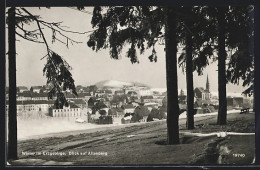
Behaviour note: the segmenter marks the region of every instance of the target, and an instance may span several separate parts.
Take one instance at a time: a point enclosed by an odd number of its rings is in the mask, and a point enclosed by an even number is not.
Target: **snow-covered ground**
[[[42,135],[52,133],[56,133],[69,131],[84,130],[97,128],[104,127],[118,126],[122,126],[121,122],[121,118],[114,118],[114,123],[112,124],[101,125],[88,123],[77,123],[76,121],[76,117],[74,118],[63,118],[45,117],[47,118],[29,119],[19,119],[19,117],[17,122],[18,126],[18,138],[19,140],[26,139],[33,136],[37,135]],[[194,117],[212,116],[217,115],[217,111],[212,113],[202,114],[196,114]],[[186,111],[179,116],[180,119],[186,119]],[[232,110],[228,111],[228,114],[232,113],[239,112],[239,110]],[[82,118],[80,119],[84,119],[86,118]]]
[[[42,135],[51,133],[55,133],[69,131],[84,130],[102,127],[114,126],[118,126],[120,124],[118,123],[112,124],[102,125],[87,123],[78,123],[76,122],[76,118],[70,118],[70,120],[67,119],[69,118],[57,118],[49,117],[51,118],[35,119],[24,120],[18,119],[17,122],[18,128],[17,137],[18,135],[18,140],[26,139],[33,136],[37,135]]]

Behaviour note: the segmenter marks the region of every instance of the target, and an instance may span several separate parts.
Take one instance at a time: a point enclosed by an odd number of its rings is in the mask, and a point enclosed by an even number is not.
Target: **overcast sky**
[[[158,59],[157,63],[151,63],[148,58],[151,51],[147,51],[144,55],[139,55],[140,64],[131,64],[129,58],[125,57],[125,50],[123,50],[121,60],[115,60],[110,58],[108,50],[101,50],[97,52],[93,51],[87,46],[88,36],[90,34],[79,35],[64,33],[73,39],[84,43],[71,45],[67,48],[65,45],[58,42],[51,44],[51,31],[44,27],[43,31],[51,49],[63,57],[73,68],[72,73],[76,85],[91,85],[103,80],[110,80],[133,81],[144,83],[155,88],[166,88],[165,54],[163,45],[158,45],[157,48]],[[17,64],[17,85],[19,86],[23,85],[29,87],[33,85],[42,85],[46,84],[46,78],[44,77],[42,71],[47,59],[39,60],[47,54],[45,45],[27,41],[17,36]],[[93,30],[91,26],[91,19],[92,15],[73,9],[66,7],[57,7],[48,9],[46,8],[26,7],[27,10],[33,14],[41,16],[44,21],[51,22],[63,22],[64,29],[76,31],[80,32],[84,32]],[[202,76],[198,76],[194,71],[194,87],[205,87],[206,83],[206,76],[209,75],[210,87],[211,91],[215,92],[218,90],[217,69],[217,63],[212,63],[204,71]],[[186,79],[180,68],[178,70],[178,83],[179,89],[186,89]],[[239,93],[246,89],[241,86],[227,84],[227,92],[235,92]],[[35,23],[26,28],[32,31],[35,27]],[[92,12],[92,8],[85,8],[86,11]]]

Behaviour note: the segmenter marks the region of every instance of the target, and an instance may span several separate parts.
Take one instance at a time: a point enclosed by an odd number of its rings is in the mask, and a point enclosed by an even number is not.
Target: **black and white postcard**
[[[235,6],[228,5],[224,6],[75,6],[25,7],[6,7],[6,166],[132,166],[217,165],[253,165],[255,161],[255,113],[254,90],[254,5]]]

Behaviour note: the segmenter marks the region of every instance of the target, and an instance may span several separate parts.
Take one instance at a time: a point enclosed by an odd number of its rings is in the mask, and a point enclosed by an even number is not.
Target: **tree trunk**
[[[186,45],[186,74],[187,92],[187,128],[190,129],[194,129],[194,95],[193,82],[193,78],[192,59],[192,36],[190,31],[186,29],[186,37],[185,35],[186,41],[185,39]],[[191,24],[188,18],[185,22],[186,26],[190,29],[191,28]],[[190,8],[187,10],[191,10]]]
[[[227,110],[226,90],[226,73],[225,62],[226,58],[225,43],[225,11],[224,7],[219,7],[217,8],[218,12],[218,18],[217,16],[218,22],[218,67],[218,86],[219,102],[219,106],[217,124],[220,125],[224,125],[226,124]]]
[[[176,31],[176,18],[175,9],[173,8],[166,8],[165,23],[165,29],[166,61],[166,65],[167,87],[167,139],[167,143],[170,144],[179,144],[179,110],[178,99],[177,68],[177,52]]]
[[[8,50],[9,62],[9,105],[8,126],[8,160],[13,159],[18,159],[17,154],[17,120],[16,99],[16,59],[15,30],[15,9],[16,8],[12,7],[8,10],[8,44],[9,52]]]

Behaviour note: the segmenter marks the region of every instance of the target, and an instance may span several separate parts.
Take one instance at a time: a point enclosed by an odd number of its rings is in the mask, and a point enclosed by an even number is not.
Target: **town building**
[[[87,102],[85,100],[81,99],[70,99],[69,102],[73,103],[82,109],[85,108],[87,108]]]
[[[203,87],[198,87],[194,89],[194,97],[198,99],[205,100],[211,100],[212,96],[210,92],[210,89],[208,76],[207,75],[206,88],[205,90]]]
[[[155,101],[153,100],[153,96],[151,95],[147,96],[141,96],[141,102],[143,103],[147,103]]]
[[[149,87],[141,87],[138,92],[139,92],[139,95],[142,96],[149,96],[153,95],[153,93]]]
[[[23,93],[24,91],[28,91],[28,88],[24,86],[18,86],[17,88],[17,92]]]
[[[124,114],[129,113],[134,113],[135,107],[131,104],[125,104],[127,105],[123,105],[120,107],[124,110]]]
[[[81,111],[80,107],[76,105],[73,103],[69,103],[69,106],[67,107],[64,106],[63,109],[56,109],[53,107],[52,106],[49,110],[49,115],[53,117],[80,117],[81,115]]]
[[[116,90],[115,93],[115,95],[121,95],[125,94],[125,91],[123,90]]]
[[[48,100],[48,93],[31,93],[31,100]]]
[[[39,93],[41,93],[39,92],[43,90],[42,86],[32,86],[30,90],[32,92]]]
[[[17,110],[18,112],[23,111],[37,111],[48,112],[48,109],[54,105],[54,100],[27,100],[23,101],[17,101]],[[9,108],[9,102],[7,99],[6,104],[6,110],[10,109]]]

